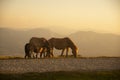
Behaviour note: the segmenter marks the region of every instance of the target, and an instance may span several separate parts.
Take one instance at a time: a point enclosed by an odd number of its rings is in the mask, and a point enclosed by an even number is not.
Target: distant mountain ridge
[[[75,42],[75,44],[76,42],[78,47],[79,45],[80,54],[81,54],[85,56],[120,56],[120,35],[111,34],[105,33],[106,34],[102,33],[98,33],[90,31],[81,31],[77,32],[73,34],[70,35],[70,39],[71,37]]]
[[[0,28],[0,55],[14,55],[12,54],[17,55],[24,55],[24,47],[25,43],[29,42],[30,38],[33,37],[44,37],[48,39],[48,38],[53,37],[60,36],[62,36],[58,34],[50,31],[50,30],[40,28],[38,29],[33,29],[25,31],[20,30],[16,30],[4,28]]]
[[[76,45],[77,46],[79,50],[79,54],[83,56],[120,56],[120,35],[108,34],[99,33],[88,31],[78,31],[80,32],[73,33],[70,35],[67,36],[70,37]],[[19,55],[23,56],[24,54],[24,47],[25,43],[29,42],[29,39],[32,37],[46,37],[44,38],[48,39],[52,37],[67,37],[63,35],[61,35],[52,31],[48,29],[40,28],[23,31],[21,30],[16,30],[5,28],[0,28],[0,55]]]

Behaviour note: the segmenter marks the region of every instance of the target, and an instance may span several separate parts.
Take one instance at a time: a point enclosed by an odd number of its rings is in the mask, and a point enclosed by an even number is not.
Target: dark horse
[[[50,56],[50,45],[48,41],[44,38],[42,38],[32,37],[29,42],[30,44],[30,53],[32,54],[34,51],[36,54],[36,59],[38,55],[39,52],[40,54],[40,59],[42,57],[42,53],[48,52],[47,53],[46,55],[49,56]],[[45,57],[45,55],[43,56]]]
[[[66,50],[66,58],[68,55],[68,49],[71,48],[72,50],[72,54],[73,52],[74,57],[77,57],[78,49],[77,48],[70,38],[66,37],[64,38],[52,38],[48,40],[50,44],[52,51],[52,55],[53,53],[53,48],[55,48],[61,50],[62,50],[61,56],[63,55],[65,48]]]
[[[25,48],[25,58],[28,58],[26,57],[31,58],[30,47],[30,43],[26,43],[25,46],[24,50]],[[39,48],[41,49],[38,51],[34,48],[34,53],[40,53],[40,58],[41,58],[43,54],[45,58],[47,55],[44,54],[47,52],[47,49],[43,48]],[[35,58],[33,53],[32,52],[33,58]]]

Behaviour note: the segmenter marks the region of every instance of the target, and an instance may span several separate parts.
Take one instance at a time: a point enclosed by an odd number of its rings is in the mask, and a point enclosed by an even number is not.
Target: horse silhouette
[[[64,38],[52,38],[47,41],[51,44],[50,45],[52,53],[50,54],[53,54],[53,48],[55,48],[59,50],[63,50],[62,51],[61,55],[62,57],[65,50],[66,48],[66,58],[68,55],[68,51],[70,47],[75,58],[76,56],[77,58],[77,54],[78,50],[76,46],[72,41],[70,38],[66,37]]]
[[[50,46],[48,41],[44,38],[42,38],[32,37],[29,42],[30,44],[30,53],[36,52],[34,53],[36,53],[36,57],[37,59],[38,53],[40,53],[40,57],[42,57],[43,52],[44,54],[44,58],[45,56],[45,51],[46,52],[48,53],[46,55],[49,56],[50,56]]]

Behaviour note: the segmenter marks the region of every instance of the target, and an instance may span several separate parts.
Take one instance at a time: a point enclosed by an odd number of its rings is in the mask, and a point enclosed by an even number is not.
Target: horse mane
[[[69,47],[74,48],[76,49],[77,47],[76,46],[70,38],[66,37],[63,39],[66,39],[67,43],[68,43]]]

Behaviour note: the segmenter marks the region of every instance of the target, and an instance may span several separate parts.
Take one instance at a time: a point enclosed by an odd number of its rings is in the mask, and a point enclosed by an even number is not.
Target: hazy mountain
[[[105,34],[101,33],[98,33],[90,31],[80,31],[75,33],[74,33],[70,35],[70,38],[75,42],[79,49],[79,54],[81,54],[83,56],[120,56],[120,36],[118,35],[103,33]]]
[[[33,37],[45,37],[47,39],[51,37],[57,37],[57,36],[61,37],[62,36],[56,33],[52,32],[49,30],[41,28],[28,30],[27,31],[15,30],[4,28],[0,28],[0,55],[23,55],[24,53],[24,47],[25,43],[29,42],[30,38]]]
[[[99,33],[88,31],[80,31],[75,33],[74,33],[68,36],[74,41],[79,50],[79,54],[83,56],[120,56],[120,37],[119,35],[109,34],[105,34]],[[63,35],[61,36],[61,35],[54,32],[48,29],[41,28],[28,30],[24,31],[20,30],[16,30],[4,28],[0,28],[0,55],[22,55],[23,57],[24,53],[24,47],[25,43],[29,42],[30,38],[33,37],[44,37],[48,39],[52,37],[59,37],[63,37]]]

